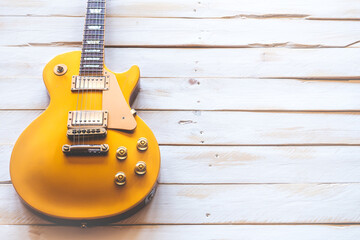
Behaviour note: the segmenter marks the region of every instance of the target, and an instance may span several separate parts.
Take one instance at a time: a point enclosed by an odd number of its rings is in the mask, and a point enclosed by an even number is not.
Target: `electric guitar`
[[[51,219],[85,222],[102,219],[120,219],[127,216],[149,202],[155,193],[160,166],[160,153],[158,144],[151,130],[130,106],[136,96],[139,85],[139,68],[135,65],[126,72],[118,74],[111,71],[104,65],[105,0],[88,0],[85,26],[81,51],[70,52],[57,56],[48,63],[43,72],[43,79],[50,96],[50,102],[48,108],[24,130],[14,146],[10,163],[10,172],[13,185],[21,199],[32,209]]]

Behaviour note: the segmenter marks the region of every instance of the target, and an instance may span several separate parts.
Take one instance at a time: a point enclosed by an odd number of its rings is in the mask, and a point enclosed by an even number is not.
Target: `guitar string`
[[[85,24],[83,44],[83,47],[84,57],[81,62],[81,67],[84,73],[83,79],[80,78],[80,85],[79,94],[81,91],[81,102],[80,115],[79,130],[81,131],[83,123],[83,108],[84,96],[84,92],[85,80],[86,76],[88,76],[85,57],[87,54],[88,53],[86,44],[87,42],[87,32],[89,32],[88,29],[88,23],[89,9],[91,4],[91,0],[88,0],[87,9],[86,8]],[[80,146],[82,138],[81,136],[82,132],[80,132],[78,138],[79,144]]]
[[[95,119],[95,116],[94,109],[92,109],[92,99],[94,83],[93,81],[95,80],[91,79],[91,87],[90,94],[91,92],[90,99],[90,114],[89,112],[90,118],[89,117],[90,121],[90,126],[92,123],[92,119]],[[94,25],[92,24],[94,19],[93,16],[89,19],[90,25]],[[97,38],[93,37],[95,38],[91,37],[90,41],[93,41]],[[92,137],[90,137],[90,143],[88,144],[91,144]],[[90,60],[90,62],[93,61],[91,60]],[[89,58],[91,59],[93,57]],[[92,46],[91,44],[89,45]],[[94,42],[90,42],[92,43]],[[92,9],[92,6],[91,7]],[[96,20],[96,17],[95,18]],[[90,84],[90,81],[89,82]]]
[[[101,26],[100,22],[99,22],[101,14],[102,13],[101,10],[96,13],[96,17],[94,18],[95,26],[100,26],[100,28],[99,33],[100,31],[99,37],[96,33],[96,37],[94,39],[95,41],[99,41],[100,42]],[[97,90],[94,90],[95,97],[94,104],[94,119],[96,119],[95,116],[95,109],[98,110],[96,107],[96,102]],[[101,9],[101,2],[98,0],[97,1],[95,5],[96,5],[96,9]],[[96,134],[94,134],[92,138],[93,142],[95,143],[97,139]],[[97,52],[95,60],[96,59],[97,59],[99,55]],[[96,44],[98,50],[100,44]],[[99,60],[96,60],[96,64],[99,64]],[[97,81],[96,83],[96,87],[98,85]],[[101,74],[99,74],[100,76],[101,78]],[[97,30],[96,32],[98,32]],[[94,45],[95,47],[95,44]],[[95,123],[96,125],[96,122]]]
[[[88,65],[92,65],[87,63],[87,53],[90,53],[90,60],[94,55],[97,60],[100,54],[95,51],[97,50],[102,50],[97,48],[103,44],[105,39],[101,38],[101,32],[104,32],[104,24],[101,24],[101,20],[105,18],[105,13],[102,15],[105,10],[105,5],[104,7],[100,6],[106,1],[94,1],[89,0],[85,18],[85,22],[84,37],[82,49],[82,55],[79,76],[84,77],[88,76],[93,75],[97,76],[99,71],[93,71]],[[75,119],[75,124],[81,130],[83,125],[85,130],[85,121],[89,119],[87,110],[88,111],[96,107],[92,107],[92,102],[93,90],[94,84],[92,84],[89,97],[88,93],[90,86],[90,81],[79,79],[77,99]],[[78,136],[77,139],[78,144],[81,144],[81,138],[84,145],[85,141],[85,134]],[[88,36],[95,37],[89,41],[99,41],[99,44],[91,44],[94,42],[87,43]],[[95,9],[101,9],[92,13],[88,10],[93,7],[92,3],[95,3]],[[102,58],[99,58],[98,62],[102,63],[102,71],[104,66],[103,61],[104,53],[102,53]],[[100,29],[92,29],[88,27],[91,26],[100,26]],[[98,17],[92,18],[88,16],[92,14]],[[99,94],[94,90],[95,98]],[[87,99],[90,99],[89,108]],[[80,109],[79,106],[79,99],[80,101]],[[89,34],[93,32],[96,34]],[[92,23],[94,19],[94,25]],[[94,61],[93,59],[88,61]],[[85,94],[83,93],[85,88]],[[93,104],[96,104],[95,100]],[[98,65],[94,63],[93,65]],[[95,111],[93,113],[95,116]],[[96,140],[96,137],[93,139]]]
[[[87,82],[87,86],[85,92],[85,117],[84,121],[83,144],[85,144],[86,132],[87,132],[86,125],[90,125],[89,124],[88,120],[91,120],[91,109],[88,109],[88,105],[87,100],[89,96],[88,95],[90,84],[90,80],[91,82],[93,78],[92,64],[90,59],[88,63],[88,57],[85,62],[85,66],[89,69],[89,73],[90,71],[89,77],[86,82]],[[89,0],[88,12],[89,10],[90,12],[90,16],[87,20],[87,30],[90,32],[95,32],[94,28],[89,27],[93,26],[92,19],[93,19],[91,9],[93,9],[93,1]],[[93,41],[93,35],[92,33],[90,38],[86,37],[86,48],[92,50],[89,52],[93,52]]]
[[[103,15],[102,5],[102,1],[98,1],[98,8],[96,8],[101,10],[99,10],[99,14],[96,18],[97,25],[100,26],[99,36],[96,37],[96,40],[99,41],[99,49],[101,45],[102,24],[101,21]],[[94,140],[96,141],[98,140],[98,136],[96,135],[94,135]],[[101,68],[101,72],[102,71],[100,75],[103,76],[103,68]],[[98,93],[97,91],[96,96],[100,95]],[[99,57],[99,56],[101,53],[96,56]],[[101,48],[100,51],[103,51]],[[98,99],[97,96],[96,99]],[[100,110],[101,112],[101,109]],[[102,117],[102,114],[101,115]]]
[[[99,54],[100,54],[97,50],[101,51],[101,49],[99,49],[101,45],[101,40],[102,26],[101,22],[102,10],[102,1],[97,0],[94,3],[96,11],[95,14],[96,17],[91,20],[91,25],[96,26],[94,32],[95,30],[95,37],[90,41],[95,41],[93,45],[95,50],[96,50],[96,55],[94,52],[94,59],[96,59],[97,60],[92,60],[94,65],[99,65],[99,68],[98,67],[96,72],[95,70],[95,75],[101,79],[102,75],[102,73],[98,73],[103,70],[102,69],[98,69],[101,67],[100,62]],[[98,117],[101,114],[97,114],[99,110],[96,106],[97,99],[98,93],[99,90],[94,89],[95,100],[93,101],[92,100],[93,95],[93,91],[91,88],[91,93],[90,102],[95,102],[94,103],[94,107],[90,104],[93,111],[92,113],[94,117],[95,120],[97,115]],[[97,135],[95,134],[89,138],[94,144],[97,140]],[[96,87],[98,87],[98,86],[101,81],[95,81]],[[98,30],[97,26],[100,26]],[[97,123],[96,121],[95,124]]]
[[[90,67],[88,70],[87,57],[82,58],[82,69],[84,69],[85,75],[83,80],[81,80],[81,85],[80,89],[81,93],[81,109],[80,130],[81,131],[79,135],[79,143],[80,145],[82,139],[82,141],[83,146],[85,143],[85,133],[83,132],[85,128],[85,123],[87,115],[86,110],[86,89],[84,95],[84,89],[86,88],[86,84],[87,80],[84,80],[91,75],[91,71]],[[91,0],[88,0],[88,1],[85,20],[85,33],[83,45],[84,56],[86,56],[89,51],[87,40],[89,35],[87,33],[91,33],[91,29],[89,27],[89,13],[91,17]]]
[[[102,31],[101,29],[100,33],[103,34],[99,36],[101,49],[102,52],[98,55],[100,55],[100,61],[101,65],[102,75],[104,78],[104,86],[106,86],[106,77],[104,74],[104,61],[105,43],[105,19],[106,9],[105,11],[106,5],[106,1],[104,0],[100,0],[101,6],[101,13],[99,17],[99,20]],[[98,97],[97,99],[99,100],[101,104],[98,105],[100,105],[100,109],[102,112],[102,97],[104,93],[102,90],[100,93],[99,91]],[[97,137],[100,138],[100,137],[101,136]]]
[[[79,128],[80,130],[79,123],[81,119],[81,115],[79,118],[79,114],[80,110],[79,107],[80,93],[82,78],[83,77],[87,74],[84,73],[84,66],[83,68],[85,56],[86,54],[85,49],[85,45],[84,45],[86,37],[86,27],[88,12],[88,5],[90,4],[87,4],[87,6],[85,16],[85,22],[84,26],[83,35],[82,49],[80,63],[79,72],[79,76],[76,80],[75,82],[75,86],[74,86],[77,92],[77,99],[75,115],[74,128],[77,131],[78,131]],[[77,132],[76,131],[74,136],[75,144],[80,144],[80,133],[79,136],[77,136],[75,135],[79,132]]]
[[[100,36],[96,36],[96,41],[100,41],[98,42],[101,43],[101,31],[102,31],[101,29],[102,27],[100,23],[101,23],[100,21],[102,14],[102,2],[100,1],[98,1],[96,5],[99,10],[98,9],[98,14],[95,20],[96,26],[100,26],[99,35]],[[97,139],[97,137],[95,134],[94,136],[94,141],[98,140]],[[97,57],[98,58],[100,54],[98,52]],[[98,92],[96,92],[95,94],[97,97],[98,93]],[[99,63],[99,60],[97,60],[97,63]],[[99,46],[102,44],[99,44],[98,47],[99,49]],[[102,74],[98,74],[101,76],[102,76]],[[99,110],[98,108],[97,110]]]

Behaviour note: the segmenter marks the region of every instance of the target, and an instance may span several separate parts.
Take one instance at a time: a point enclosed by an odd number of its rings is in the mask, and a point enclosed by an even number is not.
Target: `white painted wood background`
[[[125,71],[133,64],[139,65],[142,73],[142,87],[134,106],[154,131],[161,145],[162,163],[159,191],[151,204],[130,218],[112,225],[87,228],[57,226],[33,214],[21,204],[12,187],[8,171],[10,154],[15,141],[23,129],[46,108],[49,100],[41,78],[43,68],[50,59],[60,53],[79,49],[82,38],[83,18],[86,0],[0,0],[0,239],[200,239],[339,240],[360,240],[360,3],[356,0],[108,0],[106,64],[114,71]]]

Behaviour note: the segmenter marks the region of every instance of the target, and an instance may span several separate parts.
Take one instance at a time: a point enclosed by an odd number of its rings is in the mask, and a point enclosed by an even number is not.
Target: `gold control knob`
[[[137,149],[141,151],[146,151],[148,148],[148,140],[145,138],[139,138],[139,140],[137,142]]]
[[[121,147],[118,148],[116,152],[116,158],[119,160],[125,160],[127,157],[127,151],[126,147],[121,146]]]
[[[126,181],[126,174],[125,176],[124,172],[118,172],[115,176],[115,183],[120,186],[125,185]]]
[[[139,175],[143,175],[146,174],[146,163],[142,161],[140,161],[136,164],[135,169],[135,173]]]
[[[54,67],[54,72],[57,76],[61,76],[65,74],[67,71],[67,66],[63,64],[59,64]]]

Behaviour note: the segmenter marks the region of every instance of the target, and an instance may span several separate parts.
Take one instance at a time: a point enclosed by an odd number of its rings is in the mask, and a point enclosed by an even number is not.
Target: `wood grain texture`
[[[356,146],[336,146],[327,147],[323,146],[317,147],[313,146],[307,147],[248,147],[200,146],[161,146],[162,165],[160,172],[160,183],[173,184],[202,184],[265,183],[343,183],[360,182],[360,147]],[[0,182],[10,182],[9,169],[9,161],[12,148],[12,145],[0,145]]]
[[[259,48],[221,49],[217,48],[209,49],[155,48],[112,48],[106,50],[106,63],[109,68],[117,72],[125,71],[136,64],[141,68],[141,77],[213,77],[270,78],[355,78],[359,79],[360,73],[360,48],[335,48],[313,49]],[[0,64],[8,67],[0,69],[0,74],[2,78],[25,77],[41,77],[43,68],[47,62],[57,55],[69,51],[79,50],[79,48],[61,47],[0,47],[0,51],[4,54],[0,55]]]
[[[167,110],[171,109],[182,110],[268,110],[297,111],[301,110],[322,111],[360,111],[360,80],[323,80],[279,79],[253,79],[231,78],[192,78],[141,78],[140,92],[132,107],[138,110]],[[49,97],[40,76],[36,78],[24,78],[0,79],[0,109],[45,109],[49,103]],[[12,87],[12,91],[7,90]]]
[[[215,225],[209,226],[205,225],[199,226],[200,225],[193,226],[189,225],[181,226],[177,225],[173,226],[166,226],[162,225],[156,226],[124,226],[96,227],[85,229],[77,227],[49,226],[36,226],[32,225],[26,226],[2,225],[0,228],[0,237],[7,240],[30,239],[46,240],[50,239],[55,240],[65,239],[90,240],[98,240],[96,239],[111,240],[115,239],[122,240],[126,240],[130,239],[134,240],[149,239],[166,240],[171,239],[176,240],[193,239],[195,235],[197,240],[235,240],[242,239],[261,240],[265,239],[270,240],[285,240],[290,238],[293,240],[336,240],[340,239],[345,240],[355,240],[360,233],[360,226],[355,225],[333,226],[324,225],[284,226],[280,226],[270,225],[266,226],[252,225]]]
[[[106,22],[106,46],[168,47],[236,47],[277,47],[300,48],[339,47],[360,47],[356,44],[359,40],[360,27],[357,21],[306,21],[295,19],[190,19],[180,19],[172,18],[164,20],[163,18],[108,18]],[[29,45],[33,46],[44,45],[74,45],[81,46],[84,19],[77,17],[52,17],[44,21],[44,17],[0,17],[2,23],[1,30],[8,37],[0,39],[0,45],[6,46]],[[254,31],[254,29],[261,29],[261,31]]]
[[[221,111],[217,112],[207,111],[140,111],[139,116],[143,118],[154,132],[160,144],[165,145],[309,145],[360,144],[359,134],[360,130],[360,114],[351,112],[337,113],[325,113],[309,112],[305,113],[267,112],[233,112]],[[42,111],[0,111],[0,144],[13,144],[24,128],[29,125],[31,121],[37,117]]]
[[[153,129],[161,145],[162,165],[159,190],[154,200],[143,210],[126,220],[113,225],[84,229],[54,225],[29,211],[20,201],[9,181],[9,159],[14,142],[23,129],[47,107],[49,99],[41,79],[43,66],[57,54],[80,49],[86,0],[77,1],[63,0],[1,0],[0,8],[0,98],[0,239],[231,239],[354,240],[360,237],[360,178],[359,97],[360,61],[359,38],[360,2],[356,0],[264,0],[132,0],[108,1],[106,64],[114,71],[125,71],[133,64],[139,65],[143,79],[140,94],[134,105],[139,114]]]
[[[166,17],[174,18],[178,17],[195,18],[239,18],[243,17],[258,18],[284,17],[314,19],[322,18],[329,19],[359,19],[360,5],[358,1],[354,0],[295,0],[291,1],[283,0],[275,0],[270,3],[266,0],[200,0],[158,0],[150,2],[145,0],[125,0],[121,1],[109,1],[107,5],[108,7],[108,16],[113,17],[132,17],[136,16],[153,17]],[[56,0],[52,1],[40,0],[31,3],[26,0],[20,0],[16,1],[10,0],[4,0],[0,2],[0,15],[11,16],[31,16],[35,15],[46,16],[83,16],[84,12],[85,0],[78,1],[64,0]]]
[[[160,185],[154,198],[150,204],[133,216],[117,224],[245,224],[264,223],[268,224],[311,223],[352,223],[359,222],[360,218],[359,210],[360,206],[360,184],[269,184],[221,185]],[[0,189],[0,199],[2,203],[0,207],[0,224],[6,225],[19,224],[51,224],[30,212],[20,201],[11,184],[1,184]]]

